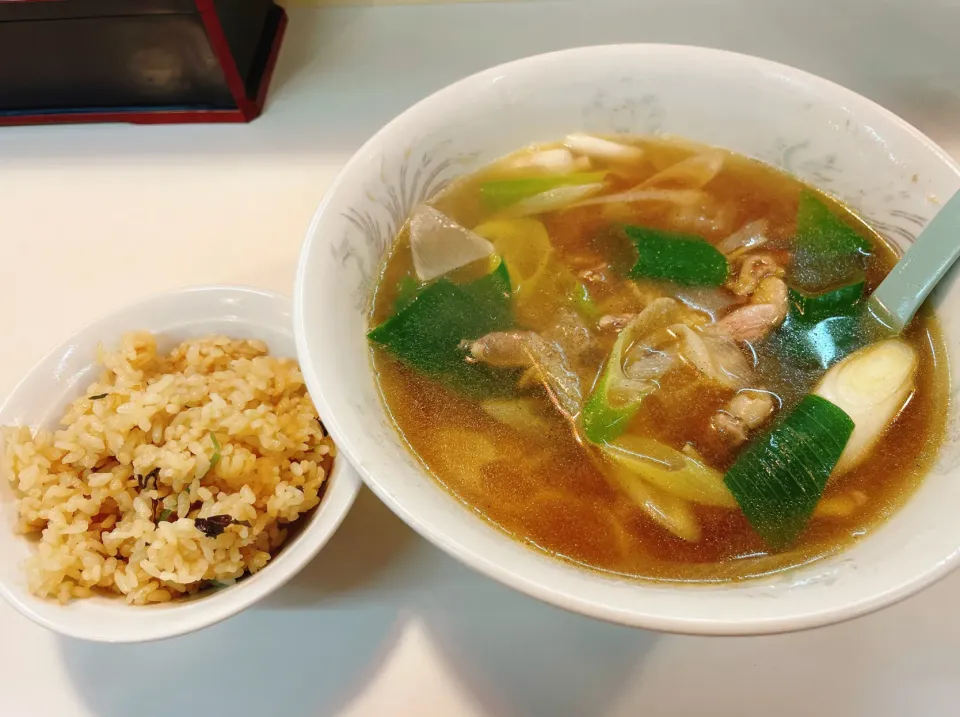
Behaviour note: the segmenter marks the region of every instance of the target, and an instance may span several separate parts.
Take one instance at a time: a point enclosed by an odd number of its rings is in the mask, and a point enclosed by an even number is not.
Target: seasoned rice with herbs
[[[261,570],[286,540],[290,524],[319,504],[335,451],[309,397],[296,360],[268,356],[263,342],[216,336],[184,342],[167,355],[158,352],[156,337],[144,331],[125,335],[117,352],[99,352],[104,375],[68,407],[58,430],[32,433],[28,427],[0,428],[0,472],[12,484],[18,507],[18,530],[37,539],[36,549],[25,567],[31,592],[63,602],[101,592],[120,593],[132,604],[162,603],[213,586],[229,585],[246,574]]]

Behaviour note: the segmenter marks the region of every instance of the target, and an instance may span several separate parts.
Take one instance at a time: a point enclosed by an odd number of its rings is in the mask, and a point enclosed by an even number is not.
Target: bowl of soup
[[[960,289],[949,275],[903,333],[895,336],[872,319],[867,299],[940,206],[960,187],[960,167],[935,144],[887,110],[826,80],[760,59],[702,48],[636,45],[583,48],[524,59],[467,78],[418,103],[383,128],[351,159],[325,196],[309,230],[296,275],[295,320],[299,359],[312,396],[338,446],[382,500],[423,536],[464,563],[527,594],[587,615],[645,628],[707,634],[747,634],[793,630],[840,621],[885,606],[922,588],[955,567],[960,542],[960,443],[950,384],[960,332]]]

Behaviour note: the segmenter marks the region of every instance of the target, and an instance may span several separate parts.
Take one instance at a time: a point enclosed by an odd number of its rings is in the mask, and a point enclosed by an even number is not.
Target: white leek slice
[[[665,492],[677,498],[706,505],[728,508],[737,508],[737,503],[723,481],[723,474],[688,454],[649,438],[626,434],[601,448],[602,453],[622,469],[645,480]]]
[[[468,264],[487,257],[494,253],[495,249],[492,243],[457,223],[441,212],[432,207],[424,205],[417,209],[410,221],[410,242],[414,268],[420,281],[430,281]]]
[[[582,163],[578,164],[570,150],[566,148],[555,148],[546,150],[535,151],[531,154],[525,154],[518,157],[509,164],[512,169],[538,169],[553,174],[566,174],[574,172]]]
[[[897,417],[912,395],[918,362],[917,353],[908,343],[900,339],[887,339],[861,349],[834,366],[824,375],[814,392],[840,408],[853,420],[855,427],[833,472],[834,477],[854,468],[867,457],[885,430]]]
[[[597,467],[613,487],[621,491],[652,520],[677,537],[688,542],[698,542],[701,536],[700,524],[689,502],[668,493],[649,483],[630,469],[613,461],[605,460],[594,454]]]
[[[588,184],[574,185],[565,185],[549,190],[512,204],[502,212],[498,214],[496,218],[513,218],[534,215],[571,208],[585,198],[593,195],[605,189],[607,185],[601,182]]]
[[[634,163],[643,159],[644,153],[640,147],[615,142],[591,135],[580,133],[576,133],[567,136],[564,141],[564,145],[573,152],[595,159],[608,161]]]

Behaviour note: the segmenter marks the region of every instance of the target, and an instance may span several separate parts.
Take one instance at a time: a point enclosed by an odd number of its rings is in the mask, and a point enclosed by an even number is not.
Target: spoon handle
[[[909,322],[937,283],[960,256],[960,192],[956,192],[946,203],[922,231],[915,242],[873,293],[868,302],[869,307],[876,317],[896,333],[900,333]]]

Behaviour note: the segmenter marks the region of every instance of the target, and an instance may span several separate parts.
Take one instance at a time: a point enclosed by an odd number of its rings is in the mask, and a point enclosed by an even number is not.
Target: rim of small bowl
[[[325,424],[339,447],[359,472],[363,481],[397,516],[437,547],[469,567],[523,593],[557,607],[618,624],[673,633],[704,635],[760,635],[797,631],[834,624],[874,612],[913,595],[947,575],[960,563],[960,549],[915,577],[875,596],[813,611],[754,619],[733,619],[682,617],[624,611],[535,579],[530,579],[512,568],[496,564],[470,546],[435,527],[431,520],[412,511],[360,462],[349,435],[342,431],[336,413],[327,402],[324,384],[314,370],[310,348],[307,343],[303,309],[303,296],[309,256],[321,241],[317,231],[333,198],[373,147],[382,142],[405,118],[425,105],[456,96],[471,85],[480,84],[521,67],[546,66],[563,57],[581,56],[585,62],[595,53],[644,52],[674,57],[697,58],[704,62],[723,62],[735,69],[766,70],[827,92],[837,101],[883,117],[916,140],[960,177],[960,164],[931,139],[898,115],[856,92],[834,82],[795,67],[743,53],[691,45],[651,43],[625,43],[584,46],[534,55],[494,66],[465,77],[434,92],[406,108],[376,132],[349,159],[326,190],[309,225],[298,261],[294,289],[294,331],[301,368],[318,410],[331,417]],[[638,592],[665,585],[636,581]],[[542,560],[559,560],[542,553]],[[686,588],[684,584],[670,582],[671,586]],[[700,585],[689,585],[695,591]]]
[[[69,637],[99,642],[120,643],[146,642],[178,636],[210,626],[237,614],[281,587],[300,572],[319,552],[337,530],[352,506],[362,483],[350,461],[337,459],[327,481],[335,483],[332,490],[327,490],[307,523],[268,565],[253,575],[248,575],[232,586],[203,597],[154,605],[126,605],[120,595],[103,598],[131,611],[143,613],[136,627],[123,634],[106,633],[92,615],[88,624],[83,618],[61,622],[37,612],[30,603],[35,600],[48,600],[29,595],[24,588],[11,587],[5,580],[0,580],[0,595],[23,616],[52,631]],[[151,309],[184,297],[198,297],[212,301],[235,300],[252,299],[268,303],[279,321],[287,321],[287,326],[274,330],[292,335],[292,300],[283,294],[251,286],[218,284],[191,286],[157,293],[115,311],[103,313],[76,331],[45,354],[29,372],[21,378],[0,404],[0,417],[5,414],[20,392],[27,389],[50,360],[64,353],[78,336],[97,331],[100,326],[119,319],[130,324],[128,330],[143,329],[163,331],[136,325],[136,316]],[[181,325],[196,324],[232,319],[238,324],[256,327],[256,322],[224,313],[218,318],[203,316],[194,321],[178,321]],[[329,516],[323,525],[314,525],[321,511]],[[83,609],[83,599],[73,603]],[[11,529],[5,524],[0,529]]]

